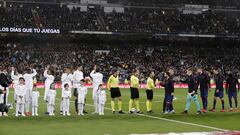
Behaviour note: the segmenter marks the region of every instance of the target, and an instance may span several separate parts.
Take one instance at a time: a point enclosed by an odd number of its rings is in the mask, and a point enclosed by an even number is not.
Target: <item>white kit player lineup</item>
[[[55,103],[57,94],[55,85],[54,81],[55,79],[54,74],[54,70],[48,65],[45,70],[43,75],[45,79],[44,88],[44,95],[41,96],[38,90],[34,80],[37,74],[36,70],[32,68],[28,68],[25,74],[23,74],[16,71],[15,68],[12,68],[11,75],[13,82],[14,94],[14,98],[16,105],[16,109],[15,116],[28,116],[30,115],[35,116],[39,116],[38,110],[39,104],[38,100],[42,96],[47,106],[46,114],[50,116],[55,115]],[[84,115],[85,111],[86,97],[88,92],[88,88],[84,85],[86,84],[82,70],[84,69],[80,66],[73,72],[67,67],[61,77],[61,88],[62,86],[61,92],[60,113],[64,116],[70,116],[70,101],[73,94],[75,97],[75,108],[78,115]],[[106,91],[104,90],[102,85],[103,81],[103,74],[101,74],[95,65],[90,75],[92,80],[93,88],[92,96],[94,103],[94,111],[92,114],[104,115],[104,107],[106,100]],[[0,96],[0,103],[2,98]],[[30,107],[32,108],[30,112]]]

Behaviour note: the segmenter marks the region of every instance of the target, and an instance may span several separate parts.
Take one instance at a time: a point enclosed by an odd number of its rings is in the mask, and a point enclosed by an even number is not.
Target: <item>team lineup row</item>
[[[15,68],[12,68],[11,77],[14,83],[14,99],[16,103],[16,116],[23,115],[21,116],[29,115],[38,116],[38,100],[40,95],[33,79],[37,74],[36,70],[29,68],[25,74],[21,74],[16,71]],[[62,88],[60,110],[62,115],[70,115],[69,109],[70,107],[70,99],[72,95],[75,97],[75,108],[78,115],[84,115],[84,110],[87,92],[86,82],[82,70],[82,66],[80,66],[72,73],[70,69],[67,67],[61,77]],[[208,106],[208,93],[210,86],[210,77],[200,68],[197,69],[197,74],[193,73],[193,70],[189,68],[186,72],[187,76],[186,81],[188,85],[188,90],[186,108],[182,113],[187,114],[190,108],[191,100],[195,102],[197,110],[197,114],[206,113]],[[236,111],[238,107],[237,94],[237,90],[239,90],[239,83],[237,78],[232,74],[230,72],[226,78],[220,73],[219,69],[213,69],[214,77],[214,81],[216,85],[214,96],[213,107],[210,111],[215,112],[217,98],[221,99],[222,107],[221,113],[225,111],[224,94],[224,80],[226,80],[226,91],[228,94],[229,103],[230,107],[230,111],[233,111],[232,102],[233,97]],[[95,65],[90,75],[93,87],[92,97],[94,102],[94,114],[104,115],[104,107],[106,100],[106,92],[102,86],[103,80],[103,76]],[[47,105],[47,109],[46,113],[51,116],[54,115],[56,92],[54,81],[54,70],[49,66],[44,70],[45,85],[44,99]],[[159,82],[160,85],[164,87],[165,91],[163,106],[163,114],[171,114],[175,112],[173,107],[174,89],[174,83],[173,79],[174,71],[170,68],[165,74],[164,80]],[[112,113],[115,113],[115,99],[118,98],[118,113],[123,114],[122,105],[122,99],[121,92],[119,88],[119,71],[115,70],[108,80],[107,87],[111,94],[111,105]],[[129,113],[144,113],[140,110],[139,99],[139,70],[134,68],[130,81],[130,88],[131,96],[129,102]],[[147,99],[146,103],[147,113],[153,113],[152,109],[153,91],[157,82],[155,82],[155,76],[154,71],[150,72],[147,80],[146,91]],[[0,93],[1,115],[7,115],[8,109],[7,107],[3,107],[7,102],[8,88],[2,87]],[[201,111],[199,100],[198,100],[198,87],[200,90],[200,95],[203,107]],[[134,102],[135,104],[136,110],[132,109]],[[30,106],[33,108],[30,114]],[[73,88],[73,94],[72,93]]]

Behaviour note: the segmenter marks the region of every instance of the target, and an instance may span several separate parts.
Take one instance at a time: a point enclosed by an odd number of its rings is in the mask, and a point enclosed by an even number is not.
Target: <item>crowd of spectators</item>
[[[239,76],[239,70],[238,65],[240,65],[239,55],[240,47],[236,45],[229,46],[225,45],[217,46],[192,45],[170,44],[161,45],[145,44],[125,44],[121,45],[107,44],[72,44],[68,43],[62,44],[49,44],[45,43],[39,44],[24,44],[18,43],[10,44],[0,44],[1,49],[0,54],[1,67],[8,68],[10,72],[12,66],[24,71],[26,67],[35,67],[38,73],[37,78],[38,81],[44,81],[43,73],[46,66],[49,65],[53,66],[55,70],[56,81],[60,81],[61,75],[65,67],[69,67],[74,70],[78,65],[82,65],[84,68],[84,73],[87,77],[95,64],[99,65],[100,70],[104,75],[104,82],[106,82],[113,69],[120,69],[120,81],[123,82],[130,77],[133,68],[139,68],[141,73],[140,77],[142,82],[145,82],[148,76],[149,71],[155,71],[159,79],[162,79],[163,72],[170,68],[175,70],[175,76],[174,78],[176,82],[180,82],[184,80],[186,76],[186,69],[190,67],[196,68],[201,67],[210,72],[213,67],[219,67],[224,75],[228,70]]]
[[[181,10],[175,9],[159,9],[129,8],[125,8],[125,13],[118,13],[114,12],[110,13],[105,13],[102,8],[96,6],[93,8],[88,8],[88,12],[81,12],[80,8],[74,8],[70,9],[65,5],[59,5],[55,4],[51,5],[21,4],[13,4],[7,3],[6,7],[1,6],[0,9],[0,26],[5,27],[30,27],[53,28],[61,29],[61,31],[81,30],[84,31],[100,31],[123,32],[138,32],[161,33],[184,33],[207,34],[217,34],[238,35],[240,31],[240,24],[239,17],[240,17],[238,13],[229,13],[225,12],[221,13],[209,10],[204,12],[200,14],[183,14]]]

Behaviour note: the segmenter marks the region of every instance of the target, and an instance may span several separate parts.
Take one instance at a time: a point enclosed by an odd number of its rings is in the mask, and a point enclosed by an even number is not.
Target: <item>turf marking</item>
[[[148,117],[149,118],[161,120],[170,122],[182,124],[194,126],[200,127],[204,128],[211,129],[219,131],[228,131],[230,130],[214,127],[205,125],[192,123],[191,122],[187,122],[176,120],[170,119],[159,117],[149,115],[143,114],[134,114],[136,115],[144,117]],[[94,105],[90,104],[85,104],[88,106],[94,107]],[[105,107],[106,110],[110,110],[111,112],[111,108]],[[57,98],[55,99],[61,101],[61,99]],[[75,102],[71,100],[70,102]]]

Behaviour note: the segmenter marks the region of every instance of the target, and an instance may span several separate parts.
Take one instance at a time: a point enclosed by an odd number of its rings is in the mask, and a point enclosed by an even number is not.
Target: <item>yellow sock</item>
[[[134,100],[130,99],[129,104],[129,111],[132,109],[133,101]]]
[[[139,100],[135,100],[135,103],[137,111],[140,111]]]
[[[149,111],[153,110],[152,109],[152,101],[149,101]]]
[[[115,111],[115,105],[114,101],[111,101],[111,105],[112,111]]]
[[[122,101],[118,101],[118,107],[119,111],[122,111]]]
[[[146,102],[146,105],[147,111],[150,111],[150,104],[148,103],[150,103],[148,99]]]

